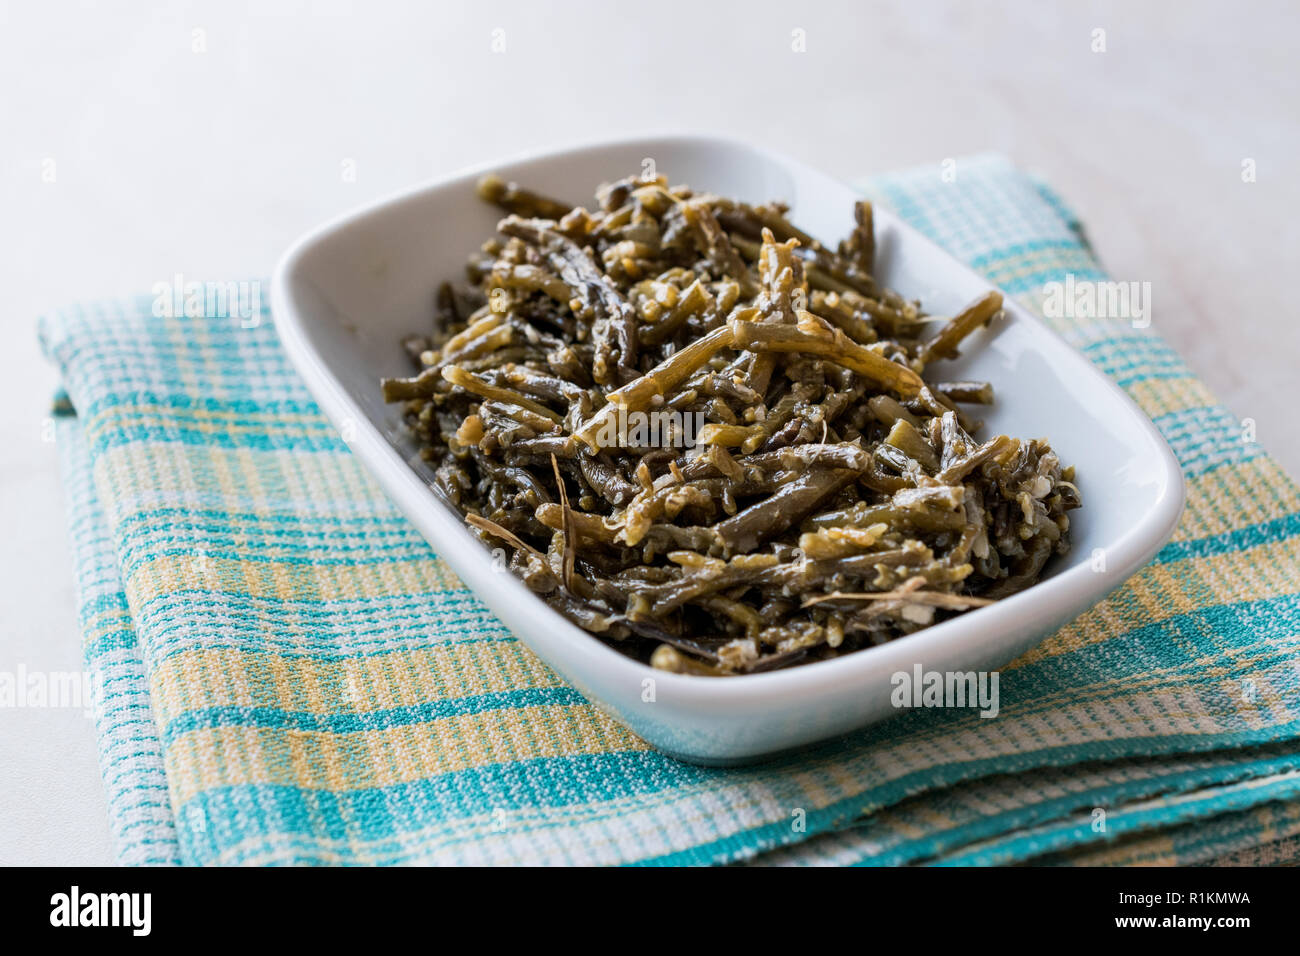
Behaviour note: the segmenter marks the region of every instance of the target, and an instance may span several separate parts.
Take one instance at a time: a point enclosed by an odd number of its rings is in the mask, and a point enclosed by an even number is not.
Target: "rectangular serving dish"
[[[754,202],[779,199],[790,203],[792,221],[830,243],[849,231],[855,190],[801,163],[741,143],[705,136],[664,136],[591,145],[495,163],[420,187],[328,223],[295,243],[278,264],[271,293],[276,326],[291,359],[325,413],[344,431],[355,454],[458,576],[522,641],[595,704],[657,748],[682,760],[715,765],[748,762],[854,730],[892,715],[891,677],[899,671],[994,671],[1113,590],[1156,553],[1173,532],[1185,495],[1178,463],[1151,422],[1117,386],[1008,296],[1005,318],[966,341],[961,359],[945,364],[944,377],[993,381],[997,405],[981,411],[988,434],[1049,438],[1065,464],[1075,464],[1085,506],[1072,514],[1073,551],[1050,565],[1045,579],[1025,592],[882,646],[783,671],[716,680],[655,671],[617,652],[561,617],[510,574],[497,571],[491,556],[429,488],[430,472],[417,462],[397,407],[382,403],[379,378],[412,372],[401,338],[430,326],[435,289],[444,280],[460,281],[467,253],[492,233],[501,213],[475,196],[476,179],[488,170],[567,202],[589,203],[596,184],[643,170],[648,161],[673,182]],[[885,210],[875,213],[878,273],[884,282],[938,315],[951,314],[988,289],[990,284]]]

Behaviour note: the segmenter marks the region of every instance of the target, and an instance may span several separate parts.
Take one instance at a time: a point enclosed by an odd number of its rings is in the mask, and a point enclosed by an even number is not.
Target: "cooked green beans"
[[[434,488],[533,591],[581,627],[656,668],[713,676],[753,673],[848,654],[989,603],[1035,583],[1050,558],[1069,549],[1069,511],[1080,504],[1072,475],[1044,441],[977,437],[979,426],[958,406],[992,404],[990,383],[923,379],[1001,311],[1001,295],[992,291],[940,324],[875,279],[874,213],[867,202],[856,203],[850,235],[833,250],[790,223],[781,203],[749,204],[633,176],[599,188],[594,211],[563,203],[489,176],[478,193],[505,211],[499,232],[470,257],[467,288],[439,287],[431,330],[402,342],[418,366],[412,376],[382,382],[385,400],[398,403],[435,475]]]

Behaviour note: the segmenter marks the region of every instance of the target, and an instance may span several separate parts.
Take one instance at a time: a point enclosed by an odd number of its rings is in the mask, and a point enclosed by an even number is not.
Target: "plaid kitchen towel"
[[[149,689],[134,627],[118,570],[117,553],[94,492],[90,459],[78,420],[68,414],[70,407],[62,398],[56,401],[56,439],[67,500],[83,654],[88,672],[93,674],[91,704],[110,813],[110,825],[119,864],[162,865],[180,862],[158,731],[155,727]]]
[[[1296,487],[1152,330],[1106,320],[1044,319],[1121,384],[1160,427],[1183,464],[1189,503],[1175,538],[1129,583],[1002,671],[1000,717],[925,709],[761,767],[722,770],[685,765],[659,754],[599,712],[536,659],[469,594],[363,472],[290,369],[264,311],[257,322],[226,315],[159,317],[145,298],[69,309],[42,320],[42,337],[78,413],[58,426],[70,502],[87,667],[103,677],[95,711],[114,830],[123,862],[246,863],[1011,863],[1191,863],[1218,860],[1285,862],[1295,857],[1300,827],[1300,506]],[[1071,212],[1048,190],[996,156],[960,161],[953,182],[928,169],[871,180],[866,190],[1039,313],[1046,281],[1104,278]]]

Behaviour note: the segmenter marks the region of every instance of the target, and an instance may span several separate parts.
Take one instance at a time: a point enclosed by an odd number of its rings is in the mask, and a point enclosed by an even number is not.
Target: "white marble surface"
[[[1295,372],[1300,333],[1290,282],[1300,255],[1298,12],[1295,4],[1157,2],[1144,4],[669,2],[646,5],[512,2],[466,6],[310,0],[176,4],[21,3],[0,1],[0,282],[4,347],[0,348],[0,504],[5,532],[0,559],[0,671],[76,669],[78,650],[56,450],[40,438],[55,377],[38,355],[31,320],[45,308],[81,298],[142,291],[178,272],[197,279],[268,275],[279,252],[301,231],[356,204],[473,162],[584,138],[667,130],[713,130],[779,148],[845,177],[996,149],[1046,176],[1081,214],[1114,277],[1152,282],[1155,324],[1238,414],[1256,419],[1260,441],[1300,474],[1300,391]],[[74,710],[0,709],[0,863],[107,863],[111,854],[90,722]],[[1255,160],[1258,181],[1242,183],[1242,160]],[[1091,52],[1095,29],[1105,29],[1106,52]],[[796,28],[806,35],[806,53],[791,50]],[[495,29],[504,30],[505,51],[492,52]],[[351,159],[356,181],[340,174]]]

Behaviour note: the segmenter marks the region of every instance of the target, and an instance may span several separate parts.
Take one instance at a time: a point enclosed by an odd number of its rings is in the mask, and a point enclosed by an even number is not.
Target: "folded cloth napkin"
[[[97,731],[120,860],[138,863],[987,863],[1288,862],[1300,840],[1300,507],[1297,488],[1153,331],[1118,322],[1043,318],[1126,389],[1159,426],[1183,463],[1189,505],[1173,541],[1122,588],[1002,671],[1000,717],[988,721],[971,711],[913,710],[879,726],[755,768],[709,770],[665,758],[595,709],[540,662],[473,598],[367,477],[290,369],[266,314],[257,325],[221,315],[160,318],[146,298],[65,310],[42,321],[42,337],[76,411],[57,431],[69,493],[86,667],[98,676]],[[1074,217],[1050,191],[996,156],[957,162],[955,179],[930,169],[872,179],[864,188],[1039,314],[1046,281],[1105,279]]]

